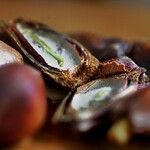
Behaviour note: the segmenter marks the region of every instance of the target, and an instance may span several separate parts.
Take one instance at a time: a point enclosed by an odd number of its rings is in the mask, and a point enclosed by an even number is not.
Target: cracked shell
[[[62,85],[70,88],[74,88],[88,82],[92,76],[96,73],[99,63],[99,62],[95,57],[91,55],[89,51],[87,50],[80,44],[76,41],[71,38],[57,32],[53,30],[47,26],[40,23],[22,20],[23,19],[18,19],[14,21],[13,21],[5,30],[9,35],[15,42],[27,59],[43,72],[45,74],[58,83]]]

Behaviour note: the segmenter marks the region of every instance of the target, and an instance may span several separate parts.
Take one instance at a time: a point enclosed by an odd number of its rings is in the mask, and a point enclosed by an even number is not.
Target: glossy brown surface
[[[2,19],[13,19],[19,16],[29,19],[37,20],[45,23],[49,25],[53,28],[59,31],[68,33],[73,32],[86,31],[95,33],[106,36],[118,36],[127,39],[135,39],[148,41],[150,36],[150,32],[149,28],[150,24],[150,6],[143,4],[144,5],[133,3],[132,4],[124,3],[116,4],[112,2],[110,3],[104,1],[96,2],[75,1],[74,3],[68,1],[56,2],[37,0],[39,1],[31,0],[33,1],[26,0],[18,1],[10,1],[6,0],[4,1],[0,1],[1,10],[0,17]],[[84,150],[110,149],[117,149],[111,144],[104,144],[102,141],[98,144],[93,143],[86,144],[82,143],[78,143],[74,141],[68,142],[68,140],[62,141],[57,137],[53,137],[51,134],[51,130],[45,134],[39,134],[33,138],[28,138],[8,149],[19,150],[42,150],[40,149],[49,150],[49,149],[56,150]],[[134,142],[128,146],[122,147],[117,147],[118,149],[129,150],[136,150],[141,148],[145,149],[150,147],[147,143],[137,144]]]
[[[23,63],[23,59],[21,55],[21,54],[11,47],[4,43],[5,42],[0,41],[0,56],[1,54],[0,62],[0,66],[10,63],[16,62],[17,63]]]
[[[1,96],[0,105],[0,143],[6,143],[6,144],[10,143],[15,142],[34,133],[42,126],[45,120],[46,113],[47,107],[46,95],[44,83],[41,77],[41,73],[33,68],[23,64],[19,64],[15,63],[17,64],[8,64],[1,67],[0,68],[0,98]]]

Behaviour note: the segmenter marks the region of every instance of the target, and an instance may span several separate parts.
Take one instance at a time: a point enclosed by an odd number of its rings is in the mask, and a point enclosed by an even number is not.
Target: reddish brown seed
[[[7,64],[9,65],[2,66],[0,69],[0,143],[10,143],[15,142],[25,137],[34,133],[42,124],[44,120],[46,113],[46,96],[44,84],[40,73],[36,70],[29,66],[22,64]]]
[[[129,115],[129,119],[130,118],[133,129],[134,132],[138,134],[146,134],[150,135],[150,87],[149,87],[141,89],[137,92],[136,93],[132,98],[133,102],[130,107]]]

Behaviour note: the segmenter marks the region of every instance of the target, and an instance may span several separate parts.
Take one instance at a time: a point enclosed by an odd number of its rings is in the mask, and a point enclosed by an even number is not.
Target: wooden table
[[[77,0],[73,1],[68,1],[54,2],[46,0],[23,0],[19,1],[15,0],[11,1],[6,0],[4,1],[0,1],[0,19],[10,20],[19,17],[24,17],[22,18],[37,20],[45,23],[57,30],[65,33],[85,31],[96,33],[105,36],[118,36],[124,38],[129,39],[150,40],[150,5],[127,2],[121,2],[97,1],[81,1]],[[28,138],[24,140],[16,145],[10,148],[5,149],[24,150],[53,150],[80,149],[84,149],[89,150],[92,146],[92,150],[97,149],[104,148],[103,145],[98,147],[93,143],[90,145],[80,144],[73,141],[70,143],[66,141],[62,141],[58,138],[52,138],[49,131],[47,136],[40,137]],[[122,149],[138,149],[138,145],[133,145],[129,148],[123,146]],[[110,146],[104,149],[112,149],[114,148]],[[148,148],[150,146],[144,145]],[[72,142],[74,146],[72,148]]]

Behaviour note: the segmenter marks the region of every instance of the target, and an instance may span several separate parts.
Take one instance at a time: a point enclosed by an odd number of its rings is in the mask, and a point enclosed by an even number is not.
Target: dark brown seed
[[[145,67],[143,68],[147,69],[147,73],[150,77],[150,57],[149,59],[150,53],[150,47],[149,43],[145,44],[147,43],[138,42],[136,42],[135,41],[134,46],[129,56],[133,59],[134,62],[135,60],[135,64],[136,63],[140,66]]]
[[[120,38],[108,37],[102,37],[98,35],[89,33],[72,33],[70,35],[82,44],[97,58],[101,61],[105,61],[114,58],[120,58],[122,56],[126,56],[130,52],[132,47],[132,43],[129,42],[121,39]]]

